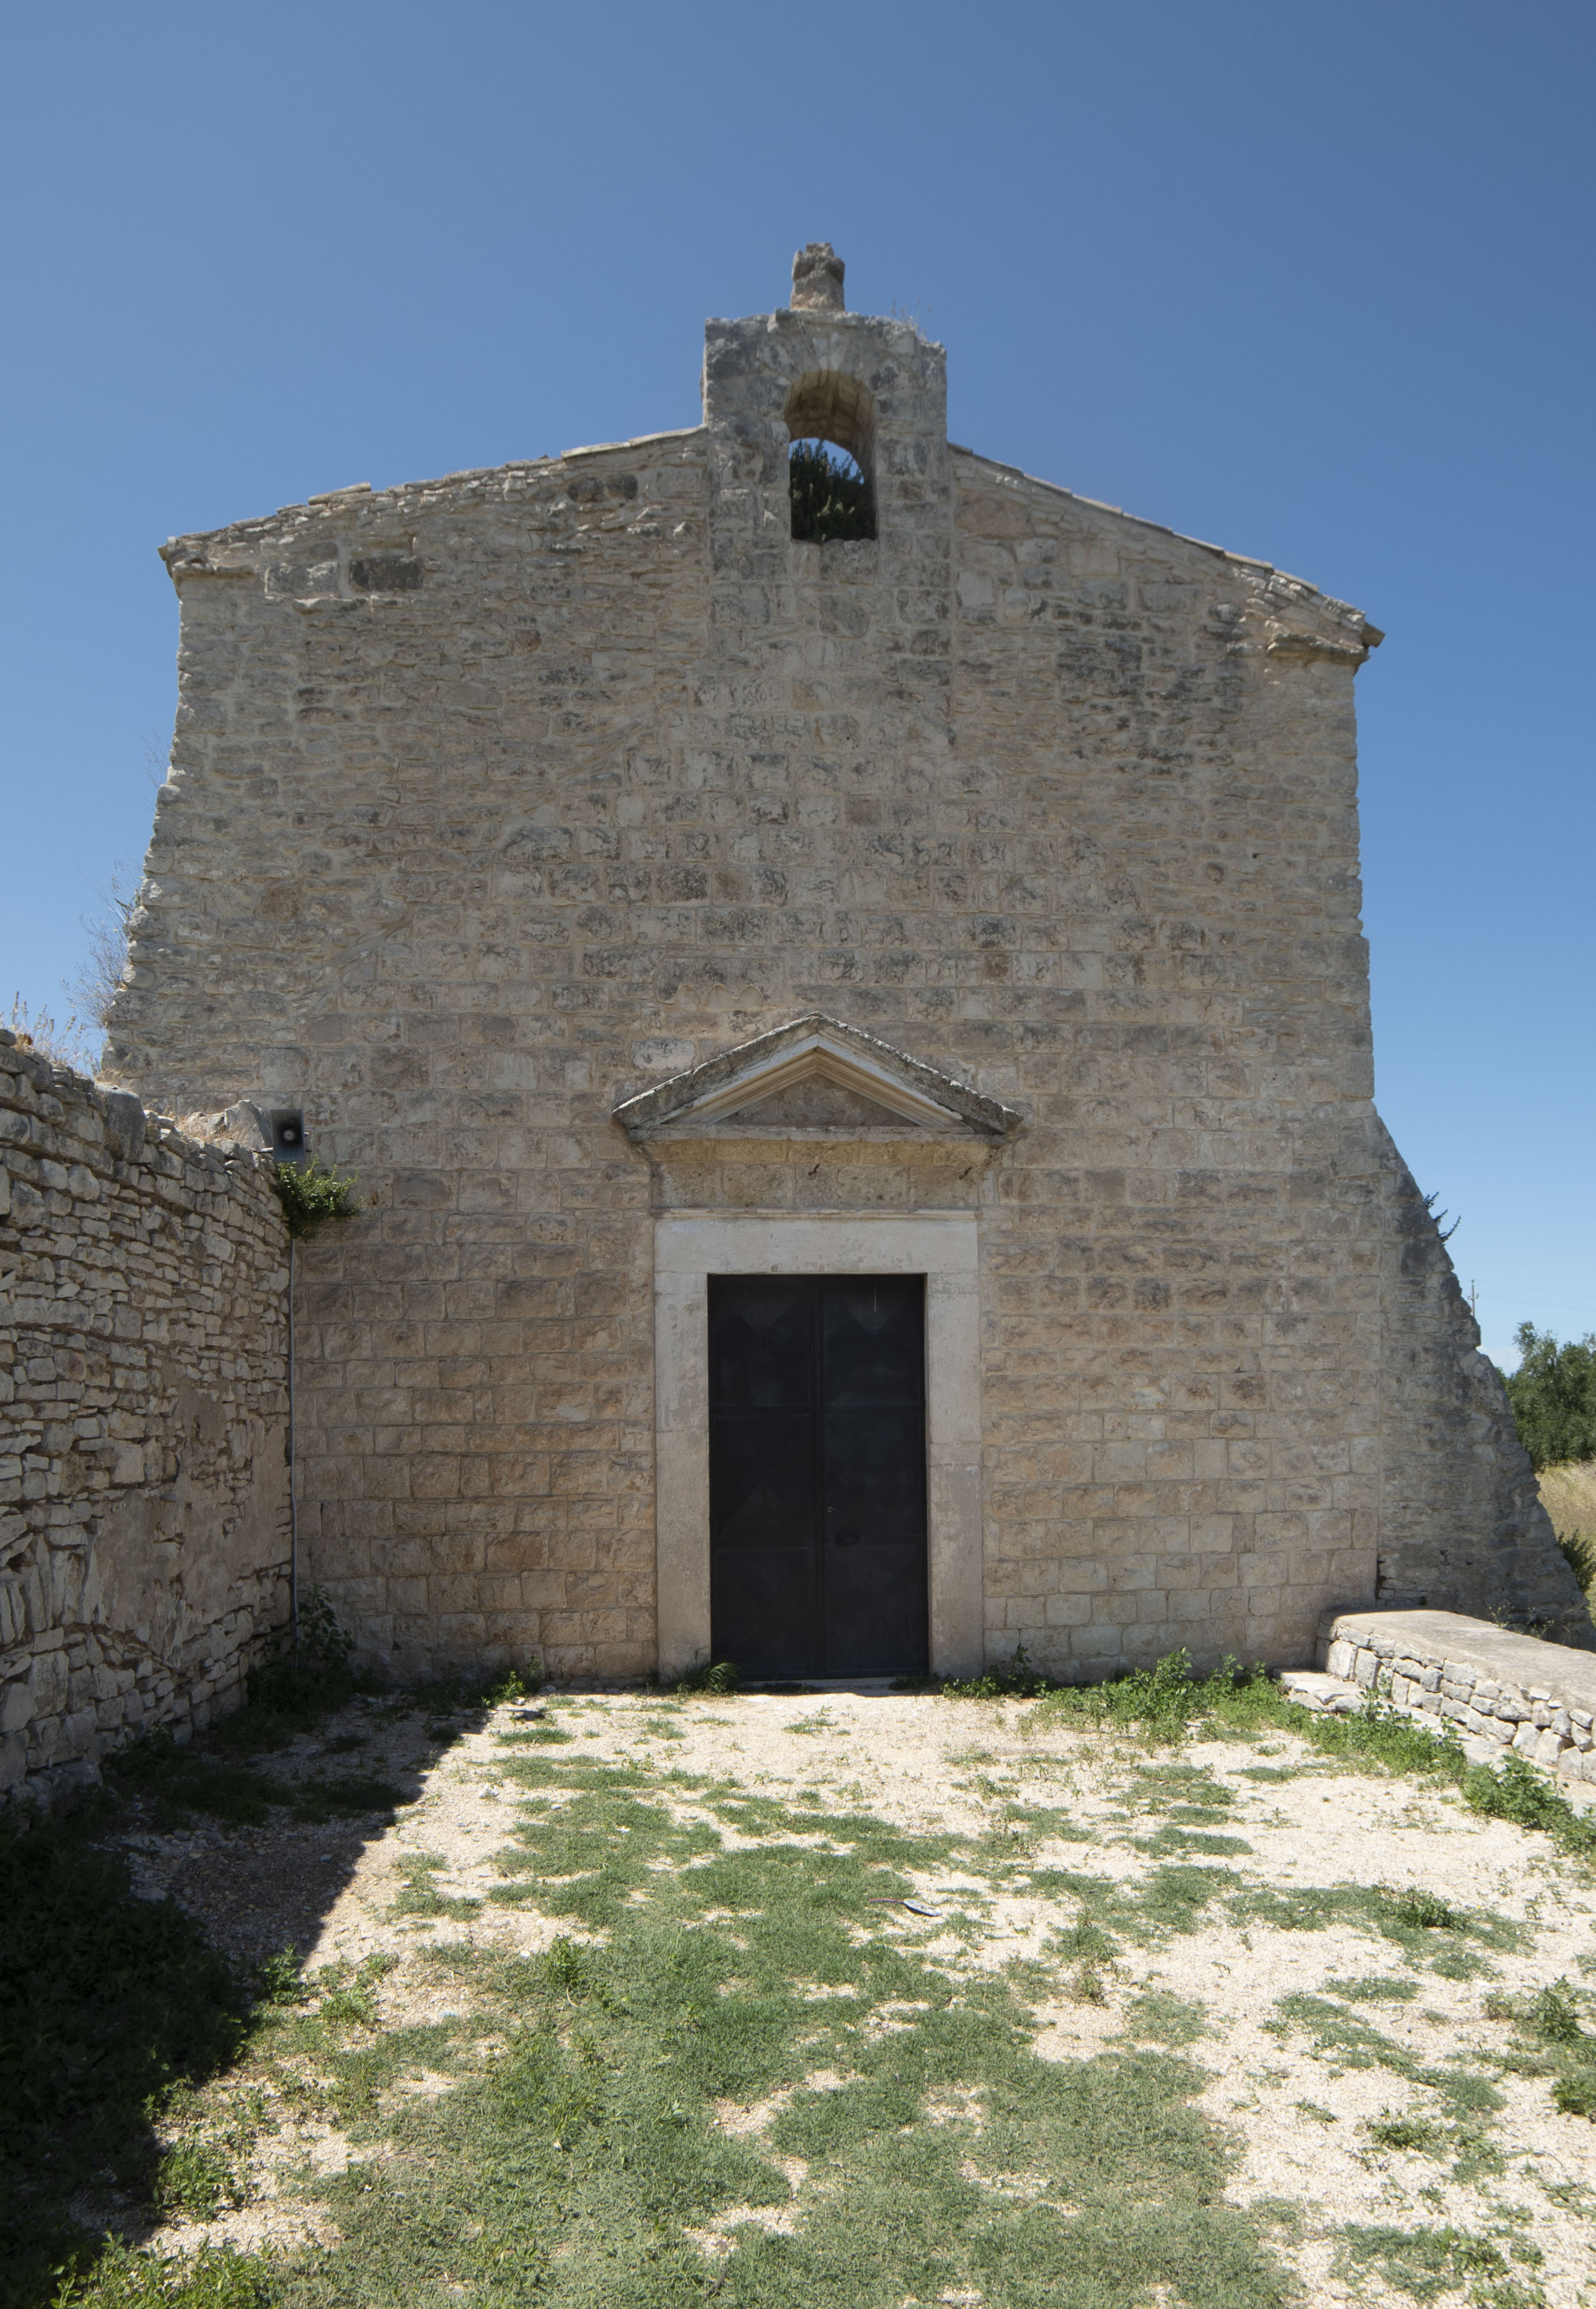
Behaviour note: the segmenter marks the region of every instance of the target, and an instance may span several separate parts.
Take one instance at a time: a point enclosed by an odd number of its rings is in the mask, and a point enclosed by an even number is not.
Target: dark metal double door
[[[712,1276],[708,1279],[712,1652],[757,1678],[924,1673],[928,1662],[924,1280],[923,1276]]]

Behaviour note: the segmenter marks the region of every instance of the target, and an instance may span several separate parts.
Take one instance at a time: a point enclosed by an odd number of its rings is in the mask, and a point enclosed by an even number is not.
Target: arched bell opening
[[[811,371],[800,379],[788,393],[784,411],[790,439],[789,465],[792,535],[798,541],[873,539],[877,533],[872,454],[875,426],[872,397],[861,381],[839,372]]]

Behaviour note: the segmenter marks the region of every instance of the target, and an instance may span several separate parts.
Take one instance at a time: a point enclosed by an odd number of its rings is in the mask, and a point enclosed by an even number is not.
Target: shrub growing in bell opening
[[[791,534],[794,540],[820,542],[871,539],[877,533],[869,482],[854,460],[820,441],[794,442],[790,453]]]

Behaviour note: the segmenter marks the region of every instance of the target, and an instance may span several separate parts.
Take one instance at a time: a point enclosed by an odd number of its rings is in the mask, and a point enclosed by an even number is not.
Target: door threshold
[[[821,1677],[750,1679],[739,1688],[747,1697],[799,1697],[826,1694],[854,1694],[860,1696],[885,1696],[890,1694],[898,1679],[891,1676],[828,1678]]]

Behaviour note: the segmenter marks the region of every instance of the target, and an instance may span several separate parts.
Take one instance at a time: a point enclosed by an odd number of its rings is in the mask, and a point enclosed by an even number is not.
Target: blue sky
[[[173,710],[177,613],[157,544],[360,480],[382,484],[697,421],[702,319],[783,303],[794,246],[829,237],[845,256],[854,308],[907,311],[948,345],[952,437],[1089,495],[1271,561],[1362,606],[1390,638],[1359,678],[1366,921],[1373,945],[1378,1103],[1418,1176],[1462,1223],[1451,1248],[1499,1362],[1524,1317],[1565,1336],[1596,1329],[1592,1035],[1593,618],[1592,164],[1596,10],[1583,5],[1149,0],[990,6],[502,5],[488,0],[80,5],[10,11],[0,71],[9,549],[0,560],[0,783],[4,794],[0,990],[58,1008],[87,943],[80,922],[117,860],[141,858]]]

